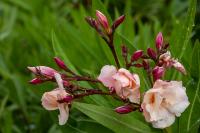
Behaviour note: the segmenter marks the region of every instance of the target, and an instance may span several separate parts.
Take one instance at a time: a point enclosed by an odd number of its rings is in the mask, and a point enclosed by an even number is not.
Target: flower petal
[[[59,125],[63,125],[67,122],[69,115],[69,109],[67,104],[65,103],[61,103],[63,104],[59,104],[58,106],[60,113],[58,116],[59,120]]]
[[[110,65],[105,65],[101,70],[101,72],[98,78],[106,87],[114,87],[115,81],[112,77],[115,73],[116,75],[117,70],[114,66]]]

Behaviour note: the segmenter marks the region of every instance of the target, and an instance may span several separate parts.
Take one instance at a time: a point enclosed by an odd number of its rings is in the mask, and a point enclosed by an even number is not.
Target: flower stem
[[[171,127],[168,127],[163,130],[167,133],[172,133]]]
[[[114,57],[115,62],[118,68],[120,68],[120,65],[116,52],[113,42],[113,36],[115,35],[111,34],[109,36],[108,34],[109,40],[109,42],[107,42],[108,45],[111,50],[112,53]]]
[[[86,93],[83,93],[74,95],[74,98],[81,98],[85,96],[93,95],[97,94],[102,95],[112,95],[112,93],[108,92],[104,92],[100,90],[90,89],[91,90],[86,90],[85,89]]]

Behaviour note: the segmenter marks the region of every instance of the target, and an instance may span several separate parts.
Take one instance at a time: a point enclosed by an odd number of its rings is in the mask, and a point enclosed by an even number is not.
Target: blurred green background
[[[0,3],[0,132],[5,133],[60,133],[64,132],[73,133],[94,133],[131,132],[138,132],[133,128],[137,126],[143,128],[142,123],[145,123],[144,118],[137,112],[132,113],[123,117],[113,113],[109,116],[103,116],[115,107],[122,104],[108,97],[91,96],[83,100],[88,104],[76,103],[72,108],[68,123],[64,126],[59,126],[57,118],[58,111],[47,111],[42,108],[40,101],[41,96],[45,91],[53,89],[55,85],[46,83],[42,85],[33,86],[27,83],[34,76],[25,68],[28,66],[47,65],[58,69],[52,59],[55,56],[62,58],[67,64],[71,68],[79,74],[97,76],[102,66],[106,64],[114,64],[111,53],[101,38],[89,26],[84,19],[87,15],[95,17],[95,10],[97,9],[109,16],[110,21],[115,19],[122,14],[126,14],[126,20],[117,30],[115,37],[115,43],[122,66],[123,63],[120,51],[121,44],[126,44],[130,50],[131,55],[135,49],[140,49],[144,50],[148,47],[154,47],[154,40],[157,33],[162,30],[166,42],[170,42],[170,48],[173,56],[179,59],[185,66],[188,72],[188,76],[183,76],[174,71],[167,73],[166,79],[176,79],[183,80],[183,84],[187,87],[187,91],[191,105],[183,114],[181,118],[177,118],[175,123],[172,127],[170,131],[179,133],[190,132],[194,133],[199,131],[200,119],[200,97],[199,86],[200,82],[199,78],[200,72],[200,45],[198,40],[200,39],[200,1],[192,0],[92,0],[1,0]],[[149,84],[146,80],[144,71],[139,70],[132,69],[141,75],[142,90],[148,89]],[[160,130],[155,130],[149,125],[142,131],[149,132],[163,132]],[[100,87],[82,82],[81,85],[86,86]]]

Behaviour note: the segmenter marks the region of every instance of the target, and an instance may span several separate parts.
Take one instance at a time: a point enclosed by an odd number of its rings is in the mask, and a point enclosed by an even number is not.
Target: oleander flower
[[[189,106],[189,103],[188,98],[186,94],[186,88],[182,86],[182,82],[176,81],[172,81],[168,82],[160,80],[157,80],[154,85],[152,89],[149,90],[145,93],[142,105],[143,113],[144,116],[147,122],[151,122],[155,128],[163,128],[168,127],[173,124],[175,120],[175,116],[179,117],[184,110]]]
[[[55,89],[51,91],[47,92],[44,93],[41,100],[42,102],[43,107],[47,110],[55,110],[59,109],[60,113],[58,116],[59,120],[59,125],[63,125],[67,122],[69,114],[69,110],[68,103],[64,102],[62,103],[58,102],[58,101],[63,99],[67,97],[68,96],[70,95],[65,91],[63,86],[63,82],[60,75],[61,74],[55,73],[55,78],[58,84],[58,88]]]
[[[31,72],[37,75],[41,75],[46,77],[49,78],[53,78],[55,73],[57,73],[57,71],[52,68],[45,66],[37,66],[35,67],[27,67]]]
[[[140,99],[140,93],[139,89],[140,85],[140,80],[138,75],[136,74],[132,74],[127,70],[123,68],[120,68],[118,71],[115,66],[105,65],[101,70],[101,72],[98,78],[106,87],[113,88],[115,89],[117,95],[124,99],[128,99],[132,102],[137,103],[139,103]]]
[[[163,67],[170,68],[168,67],[173,67],[177,70],[186,75],[186,71],[184,67],[178,60],[171,57],[171,54],[168,50],[167,52],[161,55],[160,54],[159,60],[161,65],[162,63]]]

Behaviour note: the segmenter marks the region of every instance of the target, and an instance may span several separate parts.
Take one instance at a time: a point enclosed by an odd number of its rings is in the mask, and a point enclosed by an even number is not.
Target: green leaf
[[[93,104],[80,103],[76,102],[72,104],[79,110],[106,127],[112,130],[117,133],[123,133],[121,132],[128,133],[148,133],[152,132],[151,128],[145,123],[135,118],[136,117],[133,113],[126,115],[121,115],[114,112],[114,110],[100,106],[92,105]]]

